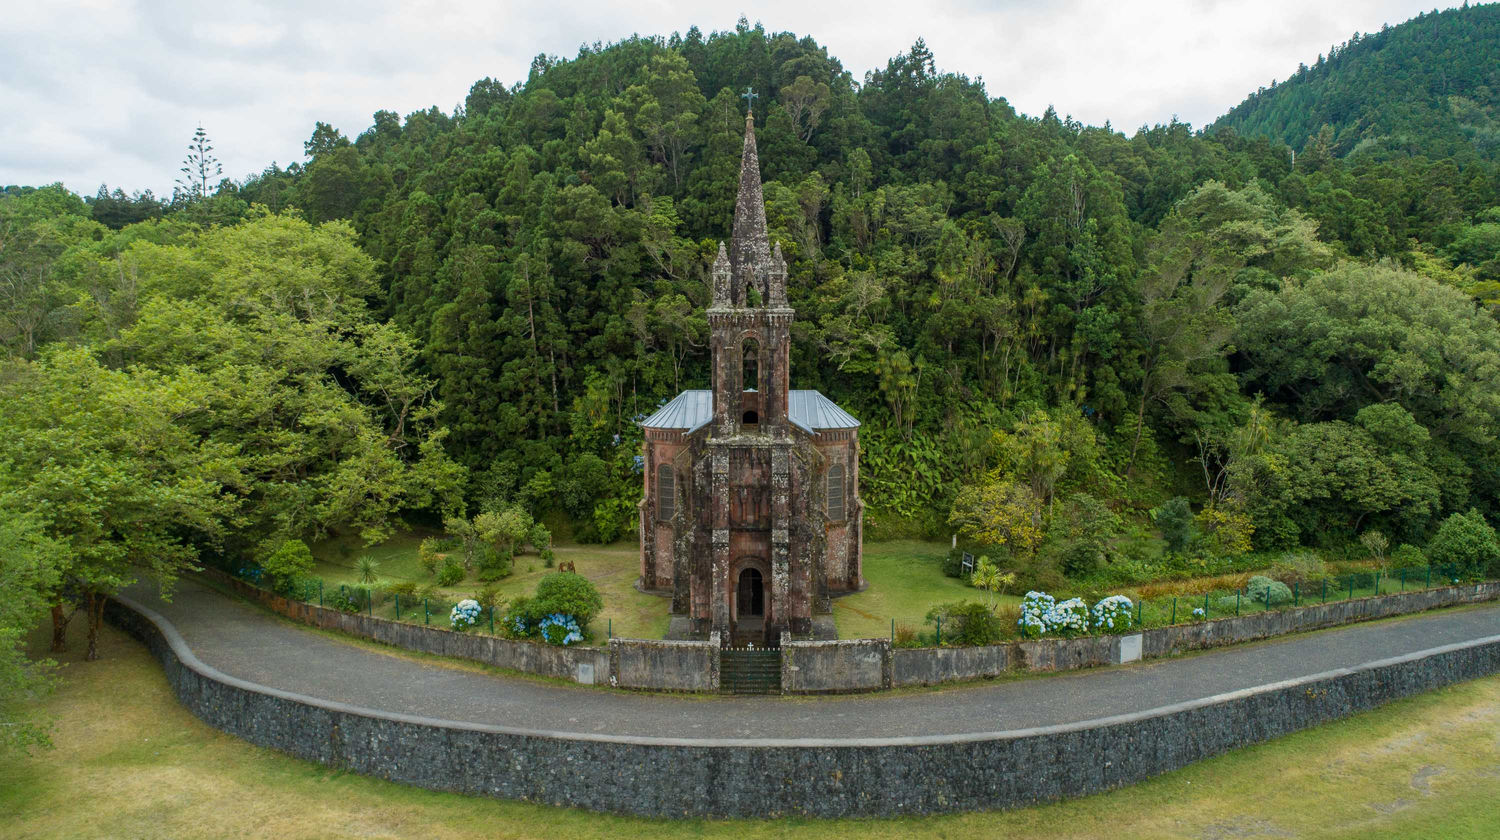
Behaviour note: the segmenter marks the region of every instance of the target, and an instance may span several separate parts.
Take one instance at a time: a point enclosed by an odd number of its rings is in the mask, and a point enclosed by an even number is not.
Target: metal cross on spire
[[[753,113],[753,102],[759,95],[753,91],[753,89],[747,86],[745,90],[741,95],[747,102],[747,114]]]

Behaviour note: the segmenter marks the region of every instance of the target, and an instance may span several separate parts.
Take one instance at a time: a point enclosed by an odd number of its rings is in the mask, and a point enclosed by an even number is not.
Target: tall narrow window
[[[675,485],[675,477],[670,465],[663,464],[658,467],[656,492],[657,504],[657,518],[661,521],[669,521],[674,517],[677,499]]]
[[[827,475],[827,514],[829,519],[835,521],[841,521],[846,518],[845,507],[845,472],[843,464],[834,464],[829,467]]]
[[[758,343],[753,339],[746,339],[742,348],[742,391],[757,390],[759,385],[758,380],[759,359],[758,354]]]

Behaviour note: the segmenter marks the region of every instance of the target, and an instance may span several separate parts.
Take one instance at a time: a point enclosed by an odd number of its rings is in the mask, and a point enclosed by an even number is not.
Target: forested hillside
[[[1449,513],[1500,506],[1500,178],[1493,155],[1467,151],[1343,155],[1344,134],[1298,153],[1250,128],[1198,134],[1179,122],[1126,135],[1045,114],[1025,117],[973,79],[941,72],[922,43],[859,81],[813,40],[741,23],[732,31],[596,44],[570,59],[538,57],[523,84],[479,80],[456,112],[381,113],[354,138],[319,123],[306,144],[308,162],[164,203],[104,189],[86,204],[58,188],[9,190],[0,203],[5,231],[7,376],[58,377],[59,400],[115,376],[143,377],[182,392],[200,479],[230,498],[233,524],[199,531],[180,525],[174,538],[241,547],[266,537],[360,527],[378,535],[391,517],[454,505],[519,504],[597,541],[634,533],[640,417],[683,389],[707,384],[705,271],[732,219],[747,88],[752,88],[770,228],[791,262],[794,388],[820,388],[863,420],[862,478],[871,534],[944,533],[955,526],[1025,563],[1084,576],[1101,567],[1126,576],[1163,562],[1209,562],[1255,549],[1347,545],[1372,529],[1420,546]],[[1430,16],[1350,46],[1285,90],[1323,90],[1367,52],[1387,58],[1431,44],[1399,33],[1449,33],[1449,14],[1494,21],[1489,8]],[[1190,521],[1164,561],[1155,517],[1174,496],[1191,499]],[[1464,25],[1485,43],[1442,48],[1492,55],[1500,35]],[[1480,110],[1482,78],[1452,78]],[[1241,119],[1282,95],[1281,86],[1240,107]],[[1428,71],[1458,66],[1415,53]]]
[[[1301,153],[1310,141],[1320,153],[1349,154],[1355,152],[1380,157],[1413,154],[1464,159],[1477,156],[1493,160],[1500,154],[1500,4],[1468,6],[1427,13],[1398,26],[1384,26],[1380,32],[1356,36],[1279,83],[1257,91],[1215,123],[1215,130],[1228,128],[1247,136],[1265,136],[1290,144]]]

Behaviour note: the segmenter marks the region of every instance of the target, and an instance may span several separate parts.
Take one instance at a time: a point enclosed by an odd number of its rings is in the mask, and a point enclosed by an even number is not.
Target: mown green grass
[[[56,720],[55,749],[0,762],[0,837],[33,840],[88,838],[459,838],[737,838],[968,838],[1195,838],[1274,837],[1341,838],[1493,838],[1500,828],[1500,676],[1479,680],[1409,699],[1354,718],[1216,758],[1117,792],[1017,811],[881,820],[662,821],[594,814],[583,811],[425,791],[336,771],[259,748],[206,727],[175,702],[159,667],[138,643],[107,627],[101,639],[101,662],[81,662],[82,631],[75,627],[59,690],[44,705]],[[32,648],[40,654],[47,635],[37,632]]]
[[[917,630],[932,630],[931,626],[924,626],[926,614],[935,606],[943,603],[966,600],[984,600],[985,593],[958,579],[947,577],[941,571],[941,561],[949,549],[945,543],[913,540],[897,540],[877,543],[865,543],[863,569],[868,588],[862,592],[838,598],[833,601],[833,612],[841,638],[867,638],[890,637],[893,618],[897,625],[907,625]],[[995,599],[996,603],[1020,601],[1015,595]]]
[[[611,631],[616,637],[659,639],[666,633],[670,603],[668,598],[640,593],[634,585],[639,575],[639,548],[632,542],[605,546],[561,543],[554,547],[557,562],[574,562],[577,572],[591,580],[599,590],[605,607],[591,629],[596,641],[605,639]],[[435,532],[412,531],[400,533],[377,546],[363,547],[357,537],[332,538],[311,546],[317,563],[314,573],[329,585],[358,585],[357,559],[365,554],[377,561],[381,579],[430,583],[432,579],[420,566],[416,552],[423,538],[442,535]],[[494,584],[506,600],[533,594],[540,577],[555,570],[546,568],[537,553],[526,553],[516,556],[512,574]],[[488,585],[471,576],[459,584],[440,588],[440,598],[449,603],[473,596]],[[403,619],[420,622],[424,620],[422,604],[406,599],[402,606]],[[394,618],[394,600],[376,600],[375,613]],[[445,606],[431,620],[446,625],[447,619]]]

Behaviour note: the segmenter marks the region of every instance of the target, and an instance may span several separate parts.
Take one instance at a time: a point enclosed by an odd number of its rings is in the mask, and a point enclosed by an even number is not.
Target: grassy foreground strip
[[[53,750],[0,762],[0,835],[8,838],[247,837],[312,838],[506,838],[847,837],[1100,837],[1203,838],[1258,837],[1492,837],[1500,835],[1500,677],[1479,680],[1414,698],[1342,722],[1220,757],[1121,791],[1020,811],[887,820],[722,822],[645,820],[425,791],[327,769],[254,746],[205,726],[175,702],[158,665],[133,640],[108,627],[101,638],[101,661],[81,662],[81,637],[72,640],[58,692],[46,702],[58,723]]]

